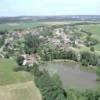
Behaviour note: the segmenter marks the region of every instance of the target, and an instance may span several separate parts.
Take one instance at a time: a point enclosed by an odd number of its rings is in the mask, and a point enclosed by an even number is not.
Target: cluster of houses
[[[48,42],[53,44],[55,46],[62,46],[63,44],[63,47],[72,47],[73,41],[71,39],[71,35],[69,33],[69,29],[71,33],[72,32],[70,28],[71,27],[66,27],[66,31],[67,30],[65,33],[65,27],[60,27],[62,28],[55,28],[51,30],[53,32],[53,36],[52,38],[48,36],[47,38]],[[18,30],[14,31],[7,35],[9,35],[8,37],[10,38],[5,39],[5,44],[4,44],[7,48],[12,49],[14,50],[15,49],[11,47],[13,47],[12,44],[13,46],[13,41],[17,39],[15,38],[20,38],[22,39],[24,35],[28,34],[30,33],[34,35],[35,34],[40,34],[41,32],[45,32],[43,31],[48,29],[45,27],[41,27],[43,26],[36,28],[32,29],[22,30]],[[23,54],[25,55],[21,55],[23,56],[25,60],[23,61],[23,65],[28,65],[26,64],[31,65],[34,63],[37,63],[37,56],[34,54],[29,55],[27,54]],[[84,44],[83,41],[82,41],[79,39],[75,39],[74,43],[76,43],[74,44],[80,47],[85,45],[82,44]],[[41,34],[40,38],[44,38]],[[67,31],[68,33],[68,34],[66,33]],[[63,42],[63,43],[61,42],[62,40]],[[0,49],[0,50],[4,50],[2,49]]]
[[[39,63],[37,61],[37,55],[35,54],[30,54],[32,55],[26,54],[22,55],[20,55],[24,58],[23,65],[23,66],[27,65],[31,66],[35,63]]]

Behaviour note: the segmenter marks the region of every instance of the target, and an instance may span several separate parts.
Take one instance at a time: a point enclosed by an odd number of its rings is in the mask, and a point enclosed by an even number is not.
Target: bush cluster
[[[40,71],[37,64],[34,64],[33,69],[31,71],[32,75],[33,73],[35,77],[35,81],[38,88],[39,88],[43,98],[43,100],[66,100],[66,96],[67,96],[65,91],[64,90],[61,85],[57,84],[57,77],[56,79],[56,83],[55,80],[51,77],[49,76],[48,72],[44,70],[45,71]]]

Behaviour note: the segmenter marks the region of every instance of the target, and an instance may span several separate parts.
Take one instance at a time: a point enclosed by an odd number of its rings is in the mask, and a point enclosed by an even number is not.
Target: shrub
[[[42,73],[43,72],[39,71],[39,66],[36,64],[34,64],[30,71],[32,73],[36,76],[34,77],[40,77]]]
[[[24,57],[22,56],[18,56],[17,59],[17,64],[20,66],[22,66],[24,59]]]
[[[82,52],[81,51],[81,56],[80,61],[83,65],[85,64],[88,65],[86,64],[96,66],[98,62],[98,57],[95,53],[91,53],[86,51]]]
[[[54,80],[54,79],[49,76],[48,72],[44,70],[45,71],[40,71],[38,65],[35,64],[33,67],[32,71],[30,72],[33,73],[35,76],[35,81],[37,86],[40,90],[43,97],[43,100],[66,100],[66,96],[65,95],[66,93],[65,92],[60,85],[57,84]]]
[[[0,36],[0,47],[4,44],[5,40],[5,36],[4,34],[1,38]]]
[[[62,81],[60,79],[59,75],[55,73],[52,77],[53,81],[59,86],[62,86]]]
[[[94,47],[90,47],[90,51],[94,52],[95,50],[95,48]]]
[[[82,60],[81,63],[83,66],[88,66],[88,62],[86,60]]]
[[[41,42],[38,35],[33,35],[29,34],[25,36],[25,40],[24,45],[25,45],[24,49],[25,47],[25,52],[29,54],[34,53],[36,53],[39,46]]]
[[[97,81],[100,81],[100,67],[98,67],[96,71],[97,77]]]
[[[88,35],[85,42],[86,46],[92,46],[98,44],[99,42],[97,39],[89,36]]]
[[[55,59],[68,59],[72,60],[77,61],[78,59],[76,52],[72,50],[66,51],[62,49],[58,48],[55,47],[55,49],[52,45],[48,44],[45,44],[47,45],[43,45],[39,47],[38,52],[38,53],[42,59],[42,60],[47,61],[49,61]]]
[[[66,58],[72,60],[77,61],[78,59],[77,60],[77,55],[75,51],[69,50],[71,51],[67,51],[66,54]]]

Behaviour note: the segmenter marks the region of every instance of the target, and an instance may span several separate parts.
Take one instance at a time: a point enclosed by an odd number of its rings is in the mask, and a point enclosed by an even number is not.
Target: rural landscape
[[[87,15],[81,16],[54,16],[50,17],[46,16],[44,17],[32,16],[10,17],[1,17],[0,20],[0,100],[100,100],[100,16],[91,15],[91,16]]]

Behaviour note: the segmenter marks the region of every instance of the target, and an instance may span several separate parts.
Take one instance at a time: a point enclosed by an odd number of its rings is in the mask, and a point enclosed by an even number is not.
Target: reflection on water
[[[49,63],[41,66],[41,68],[45,68],[49,73],[50,75],[54,75],[52,74],[57,73],[59,75],[64,87],[76,87],[81,88],[79,87],[84,88],[94,88],[98,86],[100,84],[96,82],[96,74],[92,72],[84,71],[80,69],[80,65],[73,62],[51,62],[53,63]]]

